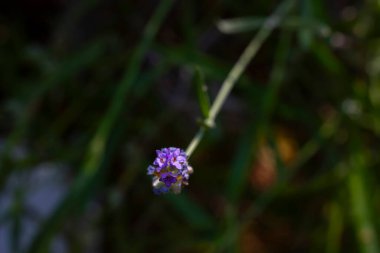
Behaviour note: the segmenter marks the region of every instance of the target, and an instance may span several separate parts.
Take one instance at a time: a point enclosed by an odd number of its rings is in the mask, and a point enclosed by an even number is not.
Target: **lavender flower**
[[[188,164],[187,157],[186,153],[182,150],[178,148],[171,147],[169,148],[165,148],[156,151],[157,156],[152,165],[149,166],[147,170],[147,174],[153,176],[152,182],[153,188],[154,193],[159,195],[171,191],[175,193],[180,193],[183,186],[188,184],[189,177],[193,170]]]

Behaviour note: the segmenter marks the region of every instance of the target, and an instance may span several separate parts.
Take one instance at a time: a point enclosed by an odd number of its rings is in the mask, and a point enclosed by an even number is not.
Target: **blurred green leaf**
[[[311,27],[301,27],[303,28],[299,29],[298,35],[300,43],[303,49],[309,49],[310,45],[312,44],[313,36],[312,30]],[[314,14],[313,9],[312,11],[313,6],[310,0],[302,0],[301,3],[301,16],[304,24],[305,23],[309,23],[310,21],[314,19],[313,14]]]
[[[196,90],[198,101],[203,117],[203,118],[207,118],[209,114],[210,106],[210,102],[207,90],[207,87],[205,83],[204,76],[200,69],[199,68],[195,68],[194,79],[193,77],[193,82],[196,88]]]
[[[353,223],[360,252],[365,253],[378,253],[380,250],[378,242],[379,238],[377,233],[373,216],[373,204],[369,193],[370,185],[368,180],[372,171],[369,171],[369,158],[364,148],[360,142],[359,136],[354,136],[351,145],[351,152],[349,160],[350,173],[349,174],[347,183],[349,192]]]
[[[328,229],[326,235],[326,253],[336,253],[341,252],[341,244],[342,240],[343,226],[344,222],[342,209],[340,205],[336,202],[331,202],[328,207]]]
[[[311,45],[311,50],[314,55],[319,62],[329,71],[334,74],[340,75],[344,75],[346,71],[345,72],[345,67],[343,66],[341,62],[332,51],[330,47],[329,47],[323,42],[316,42]]]

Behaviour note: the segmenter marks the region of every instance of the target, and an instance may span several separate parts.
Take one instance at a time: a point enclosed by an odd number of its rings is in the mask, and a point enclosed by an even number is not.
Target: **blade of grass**
[[[321,64],[321,65],[325,66],[327,70],[334,74],[344,76],[345,72],[346,74],[345,68],[343,65],[339,60],[334,54],[328,46],[323,43],[325,42],[313,42],[310,48],[315,57]]]
[[[313,35],[312,30],[308,27],[302,27],[299,31],[298,35],[300,43],[303,49],[309,49],[310,46],[313,39]],[[310,0],[303,0],[301,3],[301,14],[303,22],[308,23],[310,23],[313,18],[312,4]]]
[[[192,48],[196,48],[196,41],[194,21],[194,7],[195,3],[193,1],[189,0],[181,1],[182,7],[185,10],[181,16],[180,22],[183,33],[187,47]]]
[[[370,176],[368,169],[368,158],[363,147],[359,142],[359,136],[357,136],[355,140],[351,143],[351,154],[349,162],[350,170],[347,183],[349,192],[352,215],[353,222],[359,248],[361,253],[376,253],[380,252],[378,241],[378,236],[374,224],[374,220],[371,213],[372,207],[369,195],[368,185],[367,183],[368,179],[366,177]]]
[[[74,182],[68,193],[57,207],[52,214],[41,227],[34,239],[28,252],[44,252],[48,251],[49,245],[51,240],[58,229],[64,222],[67,217],[80,206],[86,203],[101,173],[101,168],[104,168],[104,162],[106,159],[107,143],[115,123],[123,109],[124,97],[136,80],[145,54],[151,45],[152,41],[169,10],[174,0],[162,0],[145,28],[142,40],[131,57],[125,74],[118,86],[113,98],[112,102],[93,139],[89,145],[87,155],[84,161],[81,173]]]
[[[265,21],[265,17],[244,17],[240,18],[237,18],[221,20],[217,22],[217,26],[220,31],[226,34],[234,34],[238,33],[247,32],[259,29],[263,25]],[[294,16],[295,17],[289,17],[285,19],[279,26],[280,28],[287,29],[308,29],[313,32],[318,33],[326,33],[330,32],[330,28],[326,25],[322,23],[312,20]]]
[[[344,225],[342,209],[341,208],[337,202],[333,202],[329,204],[328,216],[329,224],[328,229],[326,235],[326,253],[336,253],[341,252],[340,247],[341,240],[343,229],[343,223]]]

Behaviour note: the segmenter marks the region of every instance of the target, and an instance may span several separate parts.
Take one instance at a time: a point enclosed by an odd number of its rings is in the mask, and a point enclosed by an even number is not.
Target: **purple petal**
[[[164,183],[165,183],[166,186],[169,187],[178,180],[169,173],[163,173],[161,176],[160,181]]]
[[[166,167],[167,165],[167,161],[169,160],[165,157],[157,157],[154,162],[154,164],[159,166],[162,167]]]
[[[154,173],[156,170],[156,168],[152,166],[149,166],[147,170],[147,174],[150,175],[154,174]]]
[[[172,166],[173,166],[179,170],[182,168],[182,164],[181,166],[180,162],[176,161],[174,162],[172,162]]]

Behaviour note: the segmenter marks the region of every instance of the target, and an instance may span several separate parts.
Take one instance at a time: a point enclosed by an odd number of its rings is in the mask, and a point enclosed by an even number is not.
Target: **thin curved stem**
[[[187,155],[190,157],[200,142],[203,137],[207,127],[214,126],[216,118],[226,100],[232,89],[250,62],[255,56],[262,45],[269,36],[274,29],[278,26],[280,22],[290,9],[294,1],[295,0],[290,0],[284,2],[275,10],[273,14],[268,17],[254,38],[250,42],[241,55],[227,76],[212,105],[208,117],[204,120],[204,124],[193,138],[186,150]]]
[[[197,133],[192,140],[188,146],[186,150],[186,154],[190,157],[193,152],[197,146],[198,146],[200,142],[203,137],[206,130],[206,128],[202,126],[198,131]]]

